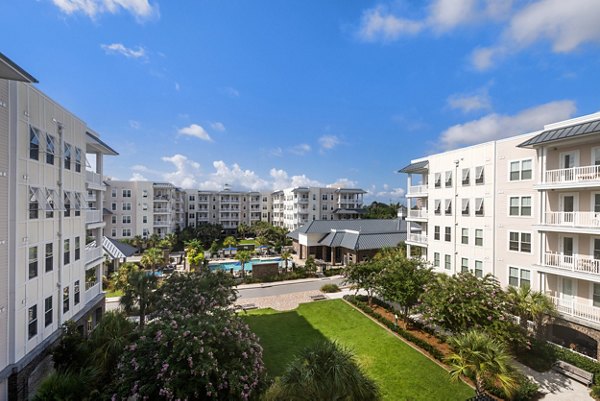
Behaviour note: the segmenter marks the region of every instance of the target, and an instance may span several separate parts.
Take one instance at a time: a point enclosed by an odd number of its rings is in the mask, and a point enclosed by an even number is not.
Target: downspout
[[[458,273],[457,272],[457,257],[458,259],[457,250],[457,241],[458,223],[457,219],[458,199],[457,185],[458,181],[458,169],[460,160],[456,159],[458,160],[454,160],[455,166],[455,171],[453,179],[454,189],[453,205],[450,206],[453,208],[454,228],[453,239],[453,255],[454,261],[453,266],[454,274]]]
[[[58,214],[58,230],[57,235],[58,243],[57,252],[58,250],[57,259],[58,272],[57,293],[58,325],[61,326],[63,322],[63,308],[61,296],[62,296],[62,270],[63,266],[64,244],[62,237],[63,231],[64,204]],[[63,175],[64,171],[64,148],[63,125],[55,119],[53,119],[57,126],[59,149],[58,153],[59,173],[57,185],[58,187],[58,205],[62,205],[64,201]]]

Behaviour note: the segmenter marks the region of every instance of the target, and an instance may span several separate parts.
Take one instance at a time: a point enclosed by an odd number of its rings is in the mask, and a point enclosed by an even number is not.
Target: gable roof
[[[554,142],[566,139],[600,133],[600,119],[596,119],[596,120],[584,122],[564,127],[546,130],[522,143],[517,146],[519,147],[532,147],[547,143]]]
[[[412,163],[399,170],[398,169],[398,173],[413,173],[422,172],[428,169],[428,160]]]
[[[38,80],[28,73],[23,69],[11,60],[6,56],[0,52],[0,79],[4,79],[8,80],[19,81],[30,83],[38,83]]]

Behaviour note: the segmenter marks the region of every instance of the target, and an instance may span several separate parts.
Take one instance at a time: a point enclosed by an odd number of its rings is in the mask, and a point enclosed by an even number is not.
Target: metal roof
[[[332,231],[351,230],[362,233],[376,233],[399,232],[406,232],[406,223],[404,220],[392,219],[354,219],[350,220],[314,220],[295,230],[288,234],[291,238],[297,239],[299,233],[320,233],[325,234]]]
[[[137,248],[130,245],[105,236],[103,236],[102,241],[102,247],[104,251],[110,259],[120,259],[125,258],[131,256],[137,252]],[[86,245],[86,249],[91,249],[96,247],[96,241],[94,240]]]
[[[87,140],[87,146],[90,146],[93,150],[97,150],[104,154],[116,156],[118,153],[108,145],[97,137],[97,136],[90,133],[91,132],[86,132]]]
[[[428,169],[428,163],[429,163],[426,159],[425,161],[415,162],[417,163],[412,163],[405,167],[399,170],[398,169],[398,173],[416,173],[421,172]]]
[[[343,208],[340,208],[336,209],[331,213],[336,214],[365,214],[367,210],[363,209],[359,209],[351,208],[353,209]]]
[[[344,231],[342,232],[332,232],[325,236],[318,244],[330,247],[340,247],[355,250],[366,250],[379,249],[387,247],[396,247],[400,242],[405,241],[407,237],[406,233],[378,233],[364,234],[353,232]]]
[[[334,191],[337,193],[356,193],[363,194],[368,193],[362,189],[358,188],[339,188]]]
[[[600,133],[600,119],[590,121],[559,128],[544,131],[537,135],[518,145],[518,147],[532,147],[546,143],[553,142],[570,138],[593,134]]]
[[[38,83],[38,80],[28,73],[23,69],[3,54],[0,51],[0,79],[2,79],[32,83]]]

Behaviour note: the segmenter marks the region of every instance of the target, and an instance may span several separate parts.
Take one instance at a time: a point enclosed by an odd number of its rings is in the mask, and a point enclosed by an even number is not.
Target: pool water
[[[232,262],[209,264],[210,271],[211,270],[221,269],[227,271],[231,271],[232,268],[234,272],[241,271],[241,263],[236,261],[237,262]],[[250,261],[245,263],[244,267],[245,271],[252,271],[253,264],[254,265],[269,263],[278,262],[280,267],[284,266],[283,260],[280,258],[274,258],[272,259],[253,259]]]

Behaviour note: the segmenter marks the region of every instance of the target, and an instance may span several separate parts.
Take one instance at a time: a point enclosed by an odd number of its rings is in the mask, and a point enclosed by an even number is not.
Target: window
[[[70,193],[65,191],[64,194],[64,217],[70,217],[71,201]]]
[[[39,215],[39,207],[40,205],[39,200],[40,202],[39,195],[40,191],[39,188],[31,187],[29,189],[29,207],[28,205],[29,213],[29,218],[32,219],[37,219]]]
[[[467,199],[462,199],[462,215],[465,216],[469,216],[470,214],[469,201],[471,200]]]
[[[440,240],[440,226],[434,226],[434,240]]]
[[[594,240],[593,249],[593,253],[594,259],[599,260],[600,260],[600,239],[596,238]]]
[[[113,224],[117,224],[117,217],[116,215],[112,215],[111,218],[111,223]]]
[[[440,265],[440,253],[436,252],[434,254],[434,267],[439,267]]]
[[[111,231],[111,237],[116,237],[117,233],[116,235],[116,228],[112,228]]]
[[[532,178],[532,159],[525,159],[527,160],[512,161],[510,164],[510,181],[528,180]]]
[[[530,287],[531,280],[530,277],[530,271],[525,269],[521,269],[514,267],[509,267],[509,285],[516,287]]]
[[[122,223],[125,224],[130,224],[131,222],[131,216],[129,215],[123,215],[122,218]]]
[[[63,290],[63,313],[65,313],[69,311],[70,306],[69,297],[70,293],[69,288],[67,285]]]
[[[46,298],[44,302],[45,308],[44,307],[45,320],[44,318],[45,323],[45,327],[50,326],[48,325],[52,324],[53,318],[53,300],[51,295],[50,297]]]
[[[131,203],[129,202],[123,202],[122,205],[122,210],[125,211],[130,211],[131,209]]]
[[[474,272],[476,277],[481,278],[483,277],[483,262],[481,261],[477,261],[476,259],[475,264],[475,270]]]
[[[445,227],[445,241],[450,242],[451,240],[451,227]]]
[[[323,194],[322,196],[322,200],[325,201],[327,200],[327,194]]]
[[[46,163],[52,165],[54,164],[55,150],[55,139],[52,135],[48,134],[46,134]]]
[[[469,271],[469,267],[468,258],[461,258],[461,272],[464,273]]]
[[[148,221],[148,220],[147,216],[143,216],[142,220],[145,225]]]
[[[468,245],[469,241],[469,229],[467,228],[462,228],[461,233],[461,243],[464,244]]]
[[[520,274],[520,286],[523,287],[530,287],[531,280],[530,279],[530,272],[529,270],[521,269]]]
[[[35,160],[39,160],[40,138],[40,131],[37,129],[30,126],[30,130],[29,151],[29,155],[30,159]]]
[[[463,169],[462,170],[462,185],[465,186],[469,186],[470,184],[470,168],[465,168]]]
[[[81,172],[82,158],[82,152],[80,148],[76,147],[75,150],[75,171],[77,172]]]
[[[117,190],[116,188],[112,188],[111,191],[111,196],[112,198],[116,198],[117,196]]]
[[[125,237],[130,237],[131,235],[131,229],[127,228],[122,230],[122,236]]]
[[[56,204],[55,199],[58,199],[58,193],[54,190],[50,189],[46,189],[46,202],[45,206],[46,214],[46,218],[53,218],[54,216],[54,212]]]
[[[30,279],[34,278],[38,276],[38,248],[39,247],[35,246],[29,248],[29,261],[28,278]]]
[[[111,211],[116,211],[117,209],[117,204],[113,202],[112,204],[111,202]]]
[[[477,185],[484,184],[484,166],[479,166],[475,168],[475,182]]]
[[[447,188],[452,187],[452,171],[446,171],[445,174],[445,187]]]
[[[435,188],[441,188],[441,173],[435,173]]]
[[[80,282],[78,279],[74,284],[74,305],[78,305],[80,301]]]
[[[451,255],[445,255],[445,269],[447,270],[451,270]]]
[[[80,237],[76,237],[75,240],[75,250],[74,248],[75,256],[75,261],[79,260],[80,258]]]
[[[483,229],[475,229],[475,245],[478,246],[483,246]]]
[[[122,192],[122,197],[125,198],[130,198],[131,196],[131,190],[127,189],[123,189]]]
[[[28,309],[28,339],[30,339],[36,336],[37,334],[37,305],[34,305]]]
[[[64,242],[64,256],[63,260],[65,266],[66,265],[70,263],[70,241],[69,239],[65,239]]]
[[[450,199],[446,199],[445,202],[445,215],[452,215],[452,200]]]
[[[49,243],[45,245],[45,271],[48,272],[53,270],[53,243]]]
[[[520,197],[510,197],[509,202],[509,216],[531,216],[532,207],[531,200],[531,196],[526,196]]]
[[[441,213],[441,200],[435,200],[434,203],[434,212],[436,215],[440,215]]]
[[[480,216],[478,217],[484,216],[484,199],[482,198],[476,198],[475,201],[475,216]]]
[[[64,145],[64,167],[66,170],[70,170],[71,166],[71,145],[66,143]]]
[[[517,251],[529,253],[531,252],[531,234],[522,232],[509,232],[509,250],[513,251]]]
[[[600,307],[600,284],[596,283],[593,283],[593,306],[598,307]]]
[[[75,192],[71,194],[74,196],[74,203],[75,203],[74,207],[75,211],[74,215],[77,217],[81,215],[81,195],[79,192]]]

